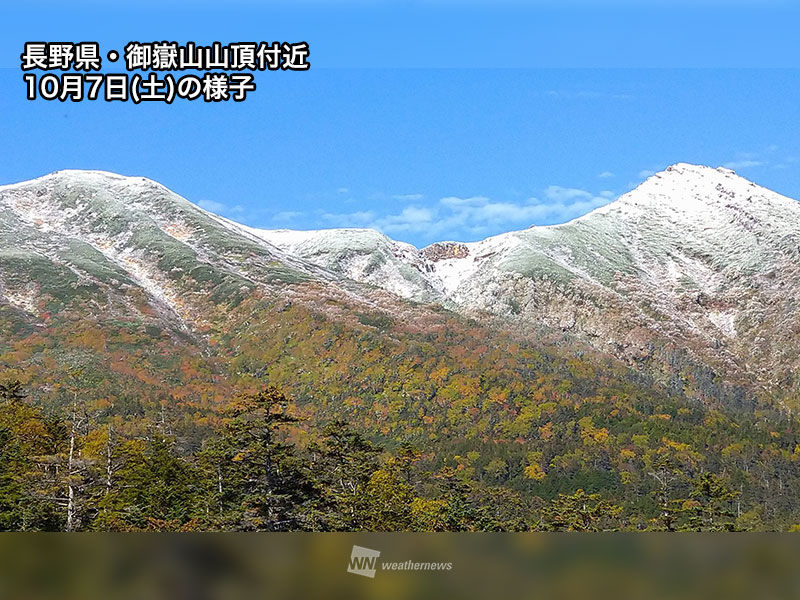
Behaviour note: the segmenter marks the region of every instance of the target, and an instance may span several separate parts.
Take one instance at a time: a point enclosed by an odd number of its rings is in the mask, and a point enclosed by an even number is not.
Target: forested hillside
[[[800,524],[800,451],[793,343],[795,248],[785,220],[799,213],[789,199],[756,188],[728,172],[682,166],[650,180],[642,194],[570,226],[497,237],[480,246],[449,245],[421,253],[377,235],[349,234],[332,244],[317,232],[301,250],[275,246],[261,233],[204,211],[152,181],[97,172],[63,172],[0,189],[0,528],[7,530],[473,530],[607,529],[648,530],[789,529]],[[707,201],[724,206],[732,228],[723,236],[695,237],[689,257],[674,229],[703,233],[686,211]],[[480,307],[429,301],[448,272],[469,259],[476,264],[460,294],[481,284]],[[646,211],[683,180],[693,183],[661,211],[671,235],[660,236]],[[422,281],[428,291],[418,302],[395,293]],[[741,238],[758,245],[759,260],[746,250],[727,252]],[[657,286],[671,276],[666,296]]]
[[[1,508],[3,529],[87,530],[312,530],[787,529],[800,522],[798,422],[782,411],[764,406],[733,406],[711,399],[701,401],[667,390],[620,365],[560,356],[442,312],[434,322],[392,322],[386,316],[364,314],[354,322],[335,320],[301,302],[250,299],[226,312],[226,329],[211,334],[208,349],[178,352],[169,340],[154,343],[145,330],[109,332],[81,322],[57,345],[41,330],[15,344],[0,357],[5,368],[0,429],[3,440]]]

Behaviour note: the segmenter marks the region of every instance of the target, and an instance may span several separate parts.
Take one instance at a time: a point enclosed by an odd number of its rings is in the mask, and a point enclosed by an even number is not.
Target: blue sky
[[[252,226],[306,228],[350,226],[378,228],[393,237],[421,246],[442,239],[474,240],[508,230],[569,220],[626,192],[651,173],[679,161],[731,166],[743,175],[787,195],[800,198],[800,58],[793,29],[800,12],[793,3],[709,3],[692,6],[657,1],[639,9],[625,3],[499,4],[440,2],[297,4],[291,8],[268,9],[262,4],[174,4],[168,7],[146,2],[111,8],[89,3],[60,7],[42,2],[4,9],[0,50],[0,183],[14,182],[64,168],[101,169],[153,178],[200,205]],[[25,40],[99,41],[102,51],[121,49],[129,40],[152,40],[199,41],[308,40],[312,67],[307,73],[260,73],[257,90],[242,104],[109,104],[102,102],[64,103],[26,100],[18,59]]]

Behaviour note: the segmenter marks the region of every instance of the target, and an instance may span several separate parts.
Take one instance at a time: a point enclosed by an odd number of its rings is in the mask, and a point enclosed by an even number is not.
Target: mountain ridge
[[[799,388],[793,372],[799,366],[795,319],[800,293],[795,282],[800,281],[800,203],[762,187],[728,169],[676,163],[616,200],[566,223],[512,231],[475,242],[439,242],[417,251],[424,259],[417,271],[429,286],[420,292],[411,285],[404,286],[405,296],[415,300],[439,302],[456,311],[475,316],[490,314],[500,319],[501,327],[536,332],[543,328],[561,332],[626,361],[636,368],[661,370],[676,347],[690,359],[732,379],[772,387],[779,385],[791,394]],[[348,276],[381,286],[386,273],[365,272],[349,267],[338,252],[336,261],[322,263]],[[303,234],[317,243],[291,248],[310,261],[327,258],[324,230]],[[401,260],[402,253],[384,251],[390,272],[401,270],[391,262]],[[445,250],[432,261],[424,253],[442,249],[459,248],[455,256]],[[271,240],[270,231],[259,234]]]
[[[419,250],[375,232],[346,230],[344,234],[260,232],[203,210],[160,185],[141,179],[69,172],[0,189],[0,383],[7,389],[31,389],[29,407],[46,415],[84,424],[77,448],[106,475],[109,461],[129,461],[123,447],[146,449],[166,438],[170,454],[192,469],[212,457],[235,407],[268,384],[286,393],[287,409],[301,419],[285,431],[287,439],[314,455],[318,436],[346,424],[386,450],[386,465],[416,465],[428,509],[441,516],[439,489],[467,488],[474,504],[531,515],[561,494],[584,490],[624,502],[627,528],[648,528],[663,514],[663,491],[651,475],[662,459],[675,460],[677,482],[667,502],[688,498],[697,474],[713,473],[742,494],[742,528],[783,527],[796,523],[800,427],[793,415],[798,409],[798,323],[800,264],[793,232],[798,222],[794,205],[727,172],[677,169],[650,180],[624,204],[559,226],[513,232],[471,244],[445,243]],[[67,458],[71,428],[61,426],[60,449],[46,451]],[[219,480],[219,462],[197,480],[210,490]],[[709,211],[709,220],[691,219],[681,207],[688,203]],[[679,199],[665,182],[675,177],[692,197]],[[38,450],[30,452],[31,473],[41,473]],[[204,522],[206,527],[231,526],[225,517]],[[133,488],[115,477],[116,494]],[[239,449],[223,463],[238,466]],[[88,494],[78,499],[82,507],[93,506]]]
[[[0,296],[7,305],[34,317],[82,293],[97,306],[91,310],[139,314],[143,295],[159,314],[185,333],[207,326],[205,315],[221,300],[235,302],[261,287],[282,296],[294,294],[290,284],[304,281],[318,286],[307,301],[332,308],[338,295],[364,307],[379,306],[390,315],[404,312],[403,300],[435,304],[504,329],[554,340],[565,337],[626,362],[629,366],[671,377],[675,347],[689,359],[733,380],[799,389],[793,372],[800,364],[794,315],[800,302],[800,203],[755,184],[727,169],[676,163],[614,201],[566,223],[507,232],[475,242],[438,242],[421,249],[369,229],[265,230],[240,224],[200,208],[154,181],[97,171],[59,171],[36,179],[0,187]],[[382,291],[398,300],[378,298]]]

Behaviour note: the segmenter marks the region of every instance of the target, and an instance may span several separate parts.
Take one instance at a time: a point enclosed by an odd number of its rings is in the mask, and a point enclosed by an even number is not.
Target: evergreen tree
[[[730,490],[722,478],[711,473],[706,472],[694,479],[690,499],[684,503],[684,510],[688,517],[684,529],[696,531],[735,531],[735,513],[733,509],[733,502],[738,496],[740,492]]]
[[[198,495],[197,483],[198,477],[191,465],[174,454],[170,440],[158,435],[150,439],[129,441],[122,445],[120,458],[123,466],[117,471],[113,488],[98,503],[100,512],[95,522],[95,528],[115,530],[170,530],[191,529],[196,510]]]
[[[310,448],[313,458],[313,473],[321,482],[324,496],[323,503],[326,515],[326,528],[348,531],[366,530],[371,519],[367,493],[373,475],[378,469],[378,455],[381,449],[371,443],[340,419],[327,424],[323,431],[322,440]]]
[[[543,520],[548,528],[555,531],[600,531],[611,530],[620,528],[617,520],[623,508],[615,505],[598,494],[586,494],[583,489],[579,489],[572,495],[559,494],[543,512]]]
[[[209,445],[203,457],[207,476],[213,490],[211,504],[217,504],[220,527],[236,529],[278,531],[316,528],[313,506],[320,493],[309,471],[308,463],[302,459],[292,444],[286,442],[285,427],[299,421],[288,413],[288,400],[282,392],[270,386],[255,394],[239,396],[226,408],[227,418],[219,439]]]

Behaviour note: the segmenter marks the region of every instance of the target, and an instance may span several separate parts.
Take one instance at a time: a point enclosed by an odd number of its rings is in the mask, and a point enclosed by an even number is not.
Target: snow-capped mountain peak
[[[655,339],[676,341],[695,352],[739,369],[754,350],[761,359],[777,359],[792,327],[789,307],[800,300],[800,203],[745,180],[730,169],[678,163],[656,174],[616,200],[568,223],[505,233],[476,242],[440,242],[419,250],[375,232],[343,230],[305,232],[261,231],[257,234],[289,253],[351,278],[376,285],[409,299],[441,302],[460,311],[493,313],[518,324],[566,331],[604,349],[612,347],[642,361]],[[766,337],[757,323],[773,322]]]
[[[800,203],[759,186],[726,169],[678,163],[653,176],[619,199],[567,223],[510,232],[475,242],[441,242],[419,249],[369,229],[301,231],[255,229],[207,212],[151,180],[95,171],[60,171],[32,181],[0,187],[0,302],[33,315],[42,313],[42,297],[66,303],[89,290],[102,290],[108,298],[121,293],[125,303],[134,302],[126,290],[138,288],[159,314],[180,323],[202,323],[202,307],[209,297],[233,299],[259,287],[306,281],[320,282],[371,303],[372,285],[405,299],[439,303],[469,315],[495,315],[521,329],[558,331],[634,361],[646,360],[655,344],[678,344],[708,362],[756,372],[769,362],[796,367],[796,308],[800,299]]]

